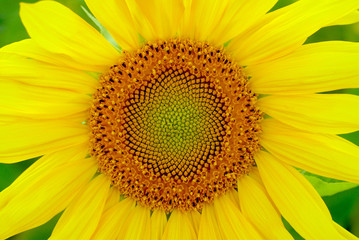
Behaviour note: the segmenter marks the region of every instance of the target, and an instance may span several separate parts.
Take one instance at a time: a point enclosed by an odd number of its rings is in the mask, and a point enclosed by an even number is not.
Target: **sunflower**
[[[339,89],[359,88],[359,43],[336,41],[304,44],[307,38],[322,27],[335,24],[346,24],[359,20],[354,17],[359,5],[358,0],[301,0],[278,10],[269,12],[277,1],[185,0],[86,0],[87,5],[96,18],[111,35],[109,41],[87,23],[65,7],[53,1],[43,1],[33,4],[21,4],[20,16],[31,38],[1,48],[0,126],[2,135],[0,157],[2,163],[13,163],[35,157],[42,156],[0,194],[0,238],[4,239],[44,223],[63,211],[50,239],[293,239],[282,223],[283,216],[304,239],[357,239],[334,222],[322,199],[298,169],[331,178],[359,183],[359,147],[337,135],[359,130],[359,97],[348,94],[319,94]]]

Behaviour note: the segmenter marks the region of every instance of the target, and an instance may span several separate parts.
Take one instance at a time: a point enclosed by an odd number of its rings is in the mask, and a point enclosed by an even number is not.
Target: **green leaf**
[[[338,180],[324,177],[313,174],[303,171],[301,171],[302,173],[306,178],[314,187],[317,191],[322,197],[326,196],[330,196],[340,192],[354,188],[358,186],[358,184]]]

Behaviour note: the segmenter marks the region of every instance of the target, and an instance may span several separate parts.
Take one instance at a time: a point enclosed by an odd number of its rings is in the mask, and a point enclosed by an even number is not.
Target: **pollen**
[[[100,77],[99,86],[95,94],[89,118],[91,155],[97,159],[99,171],[109,176],[113,185],[121,194],[134,199],[141,205],[154,209],[161,209],[169,212],[175,208],[185,211],[202,209],[204,203],[213,201],[216,197],[236,187],[237,179],[248,173],[255,164],[254,153],[260,149],[259,138],[262,114],[256,106],[256,95],[249,89],[247,77],[242,67],[236,64],[223,50],[202,42],[179,39],[172,39],[165,41],[149,42],[135,52],[123,52],[122,57],[109,71]]]

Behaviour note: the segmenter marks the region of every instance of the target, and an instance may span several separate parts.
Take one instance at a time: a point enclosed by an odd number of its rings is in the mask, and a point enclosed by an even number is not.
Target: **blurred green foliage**
[[[346,191],[340,192],[330,196],[325,196],[323,198],[331,212],[333,219],[344,227],[348,229],[359,237],[359,186]],[[20,0],[0,0],[0,47],[16,41],[28,38],[28,34],[23,26],[19,17],[19,4]],[[359,24],[343,26],[333,26],[324,28],[309,38],[307,42],[316,42],[328,40],[342,40],[359,42]],[[34,162],[37,159],[33,159],[15,164],[0,164],[0,190],[4,189],[14,181],[18,175]],[[47,239],[51,234],[53,228],[61,214],[59,214],[47,223],[39,227],[17,235],[10,239],[16,240],[35,239],[37,240]],[[88,17],[81,7],[82,6],[86,7],[83,0],[59,0],[57,1],[67,6],[91,24],[95,26]],[[342,136],[351,141],[359,145],[359,132],[343,135]],[[274,9],[279,8],[294,2],[296,0],[279,0]],[[359,89],[352,89],[348,90],[340,90],[341,93],[349,93],[359,95]],[[302,239],[290,226],[287,222],[286,225],[296,239]],[[37,2],[37,0],[23,0],[20,2],[25,2],[30,3]],[[356,112],[358,109],[354,109]]]

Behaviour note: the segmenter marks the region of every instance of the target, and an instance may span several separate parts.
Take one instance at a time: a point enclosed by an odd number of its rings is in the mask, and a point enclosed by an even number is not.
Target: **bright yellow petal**
[[[62,54],[67,58],[70,57],[71,60],[77,64],[81,64],[81,69],[94,72],[96,71],[101,72],[107,70],[111,65],[115,64],[119,54],[104,37],[82,19],[67,8],[60,4],[54,1],[41,1],[34,4],[28,4],[22,3],[20,9],[20,15],[24,25],[30,36],[42,47],[51,52]]]
[[[338,224],[334,222],[333,223],[338,232],[344,237],[346,238],[344,239],[351,240],[358,240],[358,237],[355,236],[351,233]]]
[[[78,93],[62,89],[50,88],[30,85],[10,80],[3,79],[0,83],[0,120],[3,115],[21,118],[40,119],[54,119],[65,118],[69,116],[82,113],[87,112],[91,104],[91,97],[85,94]]]
[[[228,9],[230,4],[230,0],[216,1],[194,0],[185,1],[185,10],[183,22],[182,24],[181,35],[194,39],[202,41],[210,40],[212,34],[216,35],[216,29],[221,21],[222,16],[226,13],[226,9]],[[237,6],[240,4],[238,2]]]
[[[47,174],[49,171],[53,171],[63,165],[69,162],[79,159],[85,158],[88,152],[88,148],[87,144],[82,144],[51,154],[46,155],[42,157],[36,161],[21,174],[10,186],[0,192],[0,210],[7,204],[21,191],[29,186],[33,185],[39,181],[39,179],[43,179],[43,176]]]
[[[222,232],[220,227],[219,227],[217,218],[213,204],[207,204],[203,207],[202,212],[201,220],[200,224],[198,238],[200,240],[225,240],[225,239]]]
[[[264,186],[263,182],[260,175],[259,171],[257,167],[253,167],[250,172],[250,177],[256,181],[260,186]],[[267,191],[264,188],[264,193],[266,194],[267,198],[271,203],[273,208],[277,211],[278,214],[280,214],[279,210],[276,207],[274,203],[270,197]]]
[[[12,43],[1,48],[0,49],[0,53],[10,53],[32,59],[58,66],[78,69],[82,69],[81,64],[76,64],[72,61],[70,57],[63,56],[63,55],[50,52],[40,46],[32,39],[25,39],[20,41]]]
[[[120,191],[114,187],[112,186],[109,191],[109,195],[104,208],[104,211],[106,211],[110,208],[114,206],[118,203],[119,203],[120,199]]]
[[[277,0],[241,1],[230,1],[232,0],[216,1],[197,0],[195,1],[188,1],[185,11],[185,17],[182,24],[182,33],[184,36],[193,38],[204,41],[208,41],[218,46],[222,45],[244,31],[260,19],[268,11],[274,6]]]
[[[125,0],[115,1],[117,0],[108,0],[104,1],[100,0],[86,0],[85,2],[93,14],[110,33],[123,50],[132,50],[139,46],[139,39],[138,34],[135,29],[130,13]]]
[[[225,194],[230,198],[231,198],[232,202],[235,204],[236,208],[239,208],[240,210],[240,204],[239,200],[238,193],[237,191],[229,191]]]
[[[102,216],[100,220],[99,225],[95,232],[91,238],[91,239],[95,240],[112,239],[118,239],[121,233],[122,227],[127,219],[127,218],[135,208],[135,203],[132,199],[127,198],[107,210]]]
[[[219,44],[223,44],[237,36],[249,28],[257,22],[261,18],[276,4],[278,0],[258,0],[254,1],[243,0],[241,1],[231,1],[231,3],[226,11],[223,15],[218,25],[214,31],[214,33],[209,33],[210,38],[211,40],[213,35],[213,42]]]
[[[54,152],[87,142],[88,140],[88,130],[87,126],[83,125],[79,121],[78,123],[64,119],[65,120],[46,120],[26,121],[9,124],[4,124],[0,125],[0,163],[12,163]]]
[[[85,189],[76,196],[66,209],[59,220],[54,229],[50,238],[52,240],[57,239],[61,240],[66,239],[89,239],[97,227],[107,198],[110,185],[110,180],[105,176],[101,174],[91,181]]]
[[[158,39],[158,38],[153,28],[151,23],[144,13],[143,13],[141,8],[136,0],[124,0],[126,3],[132,18],[135,26],[135,30],[140,34],[138,35],[144,37],[145,40],[153,40]]]
[[[70,91],[79,93],[92,94],[95,90],[98,83],[97,79],[93,78],[88,74],[81,71],[71,69],[64,67],[55,66],[44,62],[34,60],[28,58],[34,57],[30,54],[28,57],[26,54],[23,56],[16,55],[12,53],[2,53],[0,55],[0,79],[4,79],[17,81],[25,84]]]
[[[267,62],[290,53],[303,44],[308,37],[326,25],[346,15],[359,7],[359,2],[356,0],[319,0],[315,1],[309,0],[301,0],[285,8],[270,13],[253,28],[232,40],[229,46],[229,50],[242,65],[250,65],[262,62]]]
[[[174,0],[170,1],[166,0],[135,0],[142,14],[134,16],[137,17],[146,18],[150,24],[153,31],[151,35],[147,35],[145,31],[142,31],[142,26],[139,27],[139,31],[143,37],[147,40],[165,39],[170,38],[175,36],[179,28],[179,25],[184,12],[184,5],[182,0]]]
[[[179,28],[180,21],[182,17],[184,10],[184,5],[182,0],[175,0],[171,1],[163,0],[125,0],[129,9],[137,31],[143,37],[147,40],[167,39],[175,36]]]
[[[355,109],[359,109],[359,96],[347,94],[312,94],[310,95],[277,95],[266,97],[259,99],[258,104],[262,111],[274,118],[284,123],[305,131],[336,134],[353,132],[359,130],[359,115]]]
[[[178,210],[174,209],[176,210],[173,210],[170,217],[165,229],[164,233],[162,237],[162,240],[193,240],[197,239],[197,235],[191,219],[191,215],[187,212],[182,212]]]
[[[246,239],[263,239],[247,219],[243,215],[230,196],[230,194],[226,194],[214,200],[214,207],[217,218],[217,222],[221,229],[222,234],[224,239],[241,239],[239,240]]]
[[[166,214],[164,211],[160,210],[154,210],[152,215],[151,216],[151,240],[161,240],[167,223],[167,219]]]
[[[0,227],[0,239],[5,239],[11,236],[43,224],[60,212],[68,205],[79,190],[86,186],[97,170],[95,160],[91,158],[81,159],[73,159],[72,161],[47,171],[41,171],[42,175],[35,175],[28,185],[17,191],[15,196],[0,210],[0,225],[5,227]],[[55,155],[58,161],[63,156],[59,153]]]
[[[250,83],[253,91],[264,94],[279,94],[281,95],[304,94],[329,91],[338,89],[353,88],[359,88],[359,64],[358,60],[359,54],[359,43],[333,41],[329,42],[323,42],[304,45],[291,54],[273,61],[248,67],[249,74],[252,78]]]
[[[137,205],[132,211],[122,226],[121,235],[121,239],[128,240],[140,240],[145,239],[150,236],[151,225],[150,224],[150,209]]]
[[[253,167],[250,172],[250,177],[256,181],[261,185],[263,185],[262,179],[261,178],[257,167]]]
[[[220,1],[191,0],[187,1],[186,2],[185,6],[186,6],[182,25],[181,34],[187,37],[198,40],[203,41],[210,40],[212,34],[216,32],[215,30],[221,21],[222,16],[224,15],[230,4],[229,0]]]
[[[289,166],[278,161],[271,155],[266,152],[259,152],[256,157],[256,161],[261,177],[268,192],[279,210],[283,216],[300,235],[306,239],[334,239],[339,240],[344,238],[338,233],[333,224],[330,214],[323,201],[315,190],[305,178],[300,173]]]
[[[261,139],[261,144],[281,161],[305,170],[309,172],[328,177],[352,182],[359,183],[359,147],[352,143],[336,135],[324,134],[319,134],[299,131],[281,123],[273,119],[268,119],[262,122],[263,132]]]
[[[192,224],[193,224],[195,232],[196,232],[196,235],[198,235],[199,228],[200,224],[201,214],[197,211],[192,211],[189,213],[191,216]]]
[[[289,232],[285,228],[282,222],[281,217],[273,206],[271,202],[268,198],[263,187],[255,180],[248,176],[243,176],[238,182],[238,193],[242,212],[245,217],[251,221],[251,222],[262,235],[269,239],[276,240],[293,239]]]
[[[353,24],[359,22],[359,10],[356,9],[343,17],[335,21],[328,25],[328,26],[337,25],[346,25]]]

